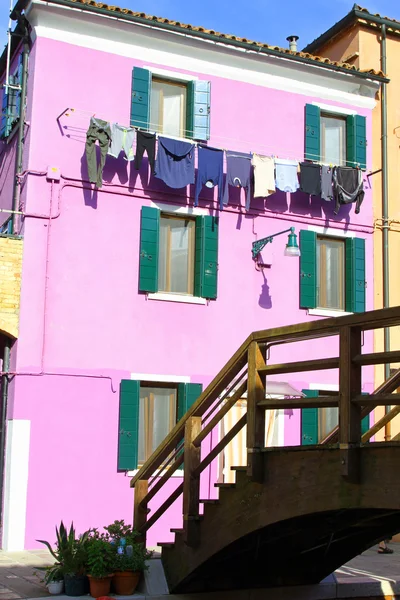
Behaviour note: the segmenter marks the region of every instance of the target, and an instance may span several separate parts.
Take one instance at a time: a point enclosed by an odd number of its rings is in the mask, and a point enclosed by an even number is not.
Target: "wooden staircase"
[[[362,332],[400,324],[400,307],[386,309],[252,333],[130,482],[134,489],[134,524],[145,540],[146,533],[181,495],[183,504],[182,528],[174,529],[175,541],[162,544],[162,559],[170,591],[175,593],[310,583],[318,582],[336,568],[377,541],[400,530],[400,486],[393,475],[400,467],[400,443],[371,443],[371,438],[400,411],[400,395],[391,393],[400,385],[400,370],[370,395],[362,395],[362,366],[400,362],[400,351],[362,354]],[[339,407],[339,426],[320,445],[265,449],[265,411],[280,408],[299,409],[312,407]],[[295,397],[277,400],[266,398],[266,376],[314,371],[327,369],[338,370],[339,393],[315,397]],[[235,468],[236,480],[235,484],[217,483],[219,499],[200,499],[200,476],[246,424],[247,466]],[[272,364],[268,359],[272,347],[283,345],[289,358],[292,344],[317,338],[327,338],[326,347],[332,347],[334,338],[339,342],[339,356]],[[247,391],[247,413],[206,453],[203,442]],[[155,511],[149,513],[149,503],[169,481],[172,474],[183,466],[183,480]],[[361,438],[361,419],[376,407],[381,405],[394,407]]]

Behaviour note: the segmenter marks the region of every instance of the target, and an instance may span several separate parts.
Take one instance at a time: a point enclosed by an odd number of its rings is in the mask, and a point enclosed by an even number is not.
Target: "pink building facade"
[[[164,415],[145,416],[138,410],[141,447],[135,450],[126,438],[128,462],[121,461],[120,381],[140,381],[139,388],[165,388],[171,422],[182,409],[179,393],[190,384],[208,385],[250,332],[345,313],[350,299],[340,308],[301,306],[301,258],[284,256],[286,235],[278,237],[261,252],[263,268],[252,259],[252,242],[294,226],[298,241],[303,231],[315,233],[317,266],[329,252],[339,272],[349,259],[349,240],[361,240],[365,270],[365,310],[373,308],[373,243],[372,180],[367,177],[372,146],[367,145],[364,178],[365,197],[358,215],[351,203],[334,215],[334,204],[302,192],[276,192],[265,198],[251,198],[250,210],[245,210],[245,192],[231,187],[227,206],[220,212],[216,190],[203,188],[198,208],[194,206],[194,186],[174,190],[150,174],[146,156],[139,171],[123,157],[107,157],[101,189],[89,183],[85,152],[86,133],[91,117],[129,126],[132,106],[132,71],[136,67],[149,71],[153,84],[167,82],[183,87],[182,100],[187,112],[189,82],[210,82],[209,146],[231,151],[255,153],[303,162],[307,129],[306,106],[317,107],[320,115],[345,120],[356,115],[365,118],[367,142],[371,137],[371,113],[380,81],[358,72],[310,60],[298,61],[295,54],[263,54],[222,39],[220,43],[165,25],[108,10],[101,11],[79,2],[33,0],[25,9],[30,35],[22,177],[17,180],[21,190],[16,232],[24,239],[19,335],[12,345],[8,394],[3,523],[3,548],[17,549],[38,547],[37,539],[53,539],[55,523],[73,521],[78,531],[102,526],[116,519],[132,520],[133,496],[129,483],[134,468],[119,468],[147,451],[156,438],[146,439],[145,427]],[[162,217],[184,223],[210,216],[218,218],[216,297],[204,298],[200,294],[140,291],[140,263],[143,250],[143,207],[153,208]],[[12,131],[4,141],[1,174],[1,207],[11,209],[15,178],[13,168],[17,137]],[[278,417],[275,443],[302,444],[302,418],[299,410]],[[297,389],[336,389],[336,372],[303,373],[285,383]],[[171,539],[169,529],[180,524],[181,506],[179,500],[149,533],[148,545]],[[330,356],[335,349],[316,340],[308,345],[309,358]],[[202,482],[204,497],[212,494],[217,470],[215,465]],[[373,386],[373,368],[364,372],[364,390]],[[273,357],[278,363],[287,359],[283,349],[275,349]],[[372,337],[365,336],[365,351],[372,351]],[[15,48],[13,64],[17,65],[20,48]],[[149,405],[154,412],[162,396]],[[340,129],[333,127],[333,144]],[[164,120],[169,117],[164,100]]]

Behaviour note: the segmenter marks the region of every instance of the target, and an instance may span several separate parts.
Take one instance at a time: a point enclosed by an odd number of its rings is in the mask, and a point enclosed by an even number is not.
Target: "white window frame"
[[[326,237],[337,238],[352,238],[356,237],[353,232],[338,229],[316,226],[309,225],[307,230],[315,232],[318,235],[322,235]],[[316,308],[312,309],[308,309],[307,314],[311,316],[318,316],[327,318],[330,317],[336,317],[345,316],[353,314],[352,312],[348,312],[344,311],[320,308]]]
[[[152,201],[150,205],[153,207],[158,209],[161,213],[173,216],[178,216],[187,215],[191,217],[202,216],[209,214],[207,210],[202,208],[187,206],[179,206],[156,202]],[[148,300],[153,300],[173,302],[202,305],[208,305],[209,301],[204,298],[182,294],[178,294],[170,292],[156,292],[146,294]]]
[[[149,71],[152,77],[165,79],[167,84],[169,80],[176,83],[186,84],[191,81],[199,80],[199,77],[197,76],[187,74],[156,67],[144,65],[143,68]],[[187,137],[175,137],[172,139],[177,139],[191,143],[191,139]],[[187,98],[186,100],[186,111],[187,109]],[[170,138],[173,136],[166,136]],[[151,103],[151,97],[150,100]]]
[[[173,384],[182,383],[190,383],[190,376],[172,375],[162,375],[142,373],[131,373],[130,380],[136,380],[140,382],[153,383],[169,383]],[[170,477],[183,477],[183,467],[176,470]],[[127,475],[131,477],[135,476],[139,472],[140,468],[133,470],[128,470]],[[166,471],[164,468],[155,472],[154,476],[161,477]]]

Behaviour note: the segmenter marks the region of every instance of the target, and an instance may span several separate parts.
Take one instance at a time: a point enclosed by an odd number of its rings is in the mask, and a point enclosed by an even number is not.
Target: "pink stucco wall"
[[[26,548],[37,547],[36,539],[52,539],[56,522],[73,520],[78,530],[107,524],[118,517],[131,521],[133,496],[127,477],[116,470],[118,422],[118,388],[120,379],[138,373],[190,376],[192,381],[207,384],[252,331],[313,319],[299,308],[299,260],[283,257],[285,238],[274,240],[272,267],[263,273],[256,271],[251,256],[251,242],[291,226],[306,228],[309,224],[350,229],[366,239],[367,265],[367,308],[373,308],[372,255],[372,203],[369,185],[360,214],[355,216],[353,206],[343,208],[335,219],[331,205],[299,192],[291,196],[278,192],[266,200],[253,201],[250,213],[243,210],[244,198],[233,191],[228,208],[220,216],[218,299],[206,305],[153,301],[138,293],[138,263],[141,207],[154,200],[176,204],[193,204],[193,195],[170,189],[155,178],[147,180],[144,169],[138,174],[123,160],[108,159],[104,173],[106,184],[99,192],[89,189],[84,155],[85,135],[91,113],[111,121],[129,123],[132,66],[145,63],[38,37],[31,60],[30,91],[29,171],[44,172],[49,165],[61,168],[62,182],[51,185],[43,175],[28,175],[25,186],[26,210],[31,216],[24,220],[25,244],[19,338],[16,357],[16,372],[34,374],[17,376],[8,418],[31,419],[31,437],[27,507]],[[304,151],[304,105],[315,99],[211,76],[212,92],[210,145],[300,159]],[[170,539],[169,528],[180,524],[180,501],[149,534],[149,544]],[[299,413],[286,414],[285,443],[300,443]],[[308,387],[309,382],[336,383],[336,374],[321,372],[289,380],[298,387]],[[331,356],[335,345],[315,340],[307,346],[307,356]],[[56,118],[67,106],[88,112],[77,112],[57,122]],[[199,206],[216,210],[212,194],[205,195]],[[204,493],[214,493],[209,471],[202,484]],[[272,357],[285,360],[285,349],[276,349]],[[373,381],[371,370],[365,369],[365,386]],[[304,355],[304,349],[293,349],[291,360]],[[370,113],[359,109],[367,118],[370,132]],[[373,349],[369,335],[365,345]]]

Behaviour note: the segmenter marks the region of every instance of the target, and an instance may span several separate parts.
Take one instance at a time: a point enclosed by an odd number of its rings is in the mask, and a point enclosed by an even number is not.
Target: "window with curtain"
[[[150,387],[141,385],[140,389],[139,412],[138,458],[138,463],[143,464],[157,448],[176,424],[177,416],[177,389],[170,387]]]
[[[316,245],[317,251],[317,307],[322,308],[336,310],[345,310],[345,240],[326,237],[318,236]]]
[[[321,134],[321,161],[326,164],[331,164],[335,166],[346,166],[346,118],[322,113],[320,122]]]
[[[186,133],[186,112],[187,88],[185,84],[156,78],[153,78],[151,88],[150,115],[150,129],[166,135],[177,137],[185,137]]]
[[[195,250],[195,219],[180,218],[161,214],[160,221],[159,256],[158,285],[159,292],[165,292],[194,295],[194,272]]]
[[[319,422],[318,425],[318,441],[321,442],[338,424],[338,407],[330,407],[328,408],[320,408],[318,412],[318,418]],[[323,391],[319,393],[323,396]]]

